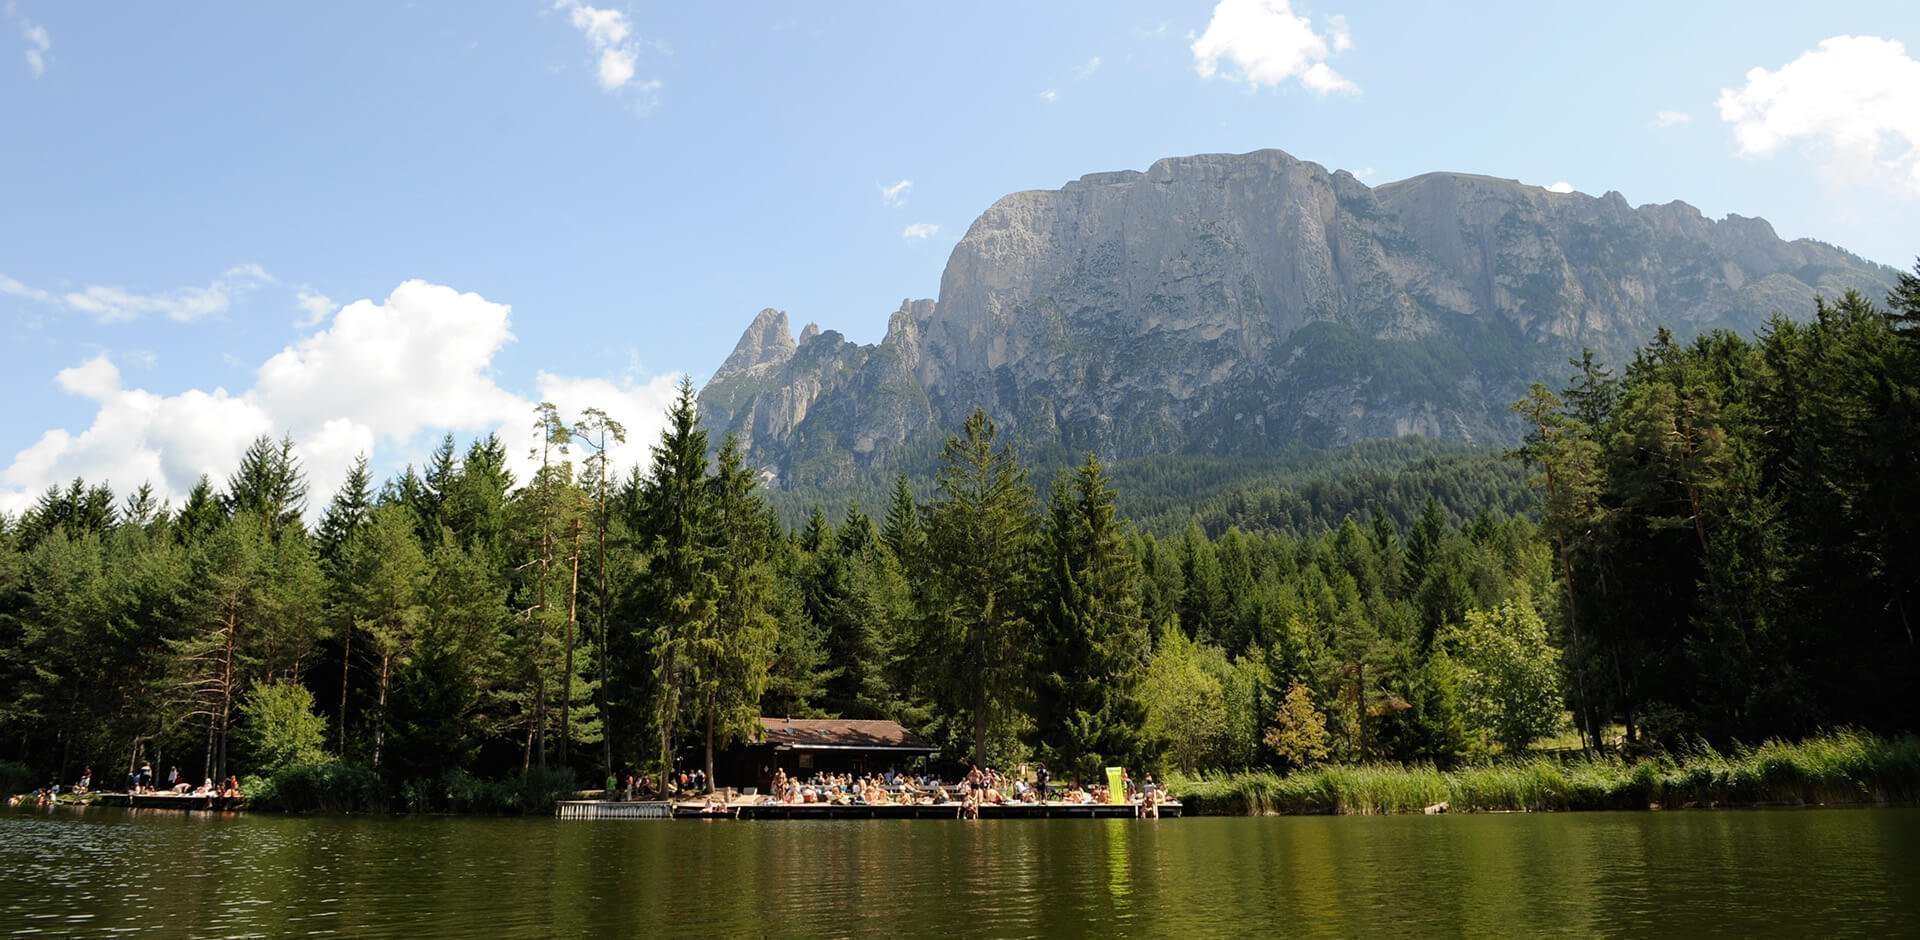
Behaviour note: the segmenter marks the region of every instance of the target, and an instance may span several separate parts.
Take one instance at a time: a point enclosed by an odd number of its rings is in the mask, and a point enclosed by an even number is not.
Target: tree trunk
[[[537,687],[534,731],[536,758],[539,765],[543,768],[547,767],[546,746],[547,719],[546,714],[546,696],[547,690],[545,676],[536,664],[536,683]]]
[[[216,719],[219,730],[218,741],[218,756],[213,769],[223,777],[227,774],[227,744],[233,695],[235,687],[234,661],[238,624],[237,613],[229,606],[226,619],[226,639],[223,659],[221,689],[221,703]]]
[[[343,630],[343,649],[339,720],[340,724],[338,753],[342,760],[346,759],[347,725],[348,717],[348,693],[351,662],[351,641],[353,626],[350,621]]]
[[[571,703],[576,631],[580,551],[580,522],[575,518],[573,526],[572,549],[572,569],[569,596],[569,604],[564,665],[561,681],[561,734],[559,752],[559,762],[564,766],[569,764],[569,748],[571,737]]]
[[[607,564],[606,551],[607,517],[605,475],[603,460],[601,476],[598,526],[596,615],[598,630],[598,684],[596,688],[596,703],[602,728],[604,773],[610,776],[614,773],[611,753],[612,727],[606,698],[608,683],[608,655],[606,617],[607,582],[606,571]]]
[[[374,725],[374,744],[371,763],[372,768],[377,770],[380,766],[384,740],[384,726],[390,677],[391,654],[382,653],[377,700],[377,715]]]
[[[715,739],[714,716],[710,707],[706,720],[705,747],[705,779],[707,786],[710,791],[715,788],[714,768]]]

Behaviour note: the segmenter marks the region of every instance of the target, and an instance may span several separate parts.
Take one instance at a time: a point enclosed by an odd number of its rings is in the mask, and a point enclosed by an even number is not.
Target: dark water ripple
[[[0,933],[19,935],[666,936],[1230,936],[1254,934],[1355,935],[1892,936],[1920,934],[1920,809],[1307,819],[1198,819],[1151,821],[562,822],[553,820],[315,818],[70,810],[0,813]]]

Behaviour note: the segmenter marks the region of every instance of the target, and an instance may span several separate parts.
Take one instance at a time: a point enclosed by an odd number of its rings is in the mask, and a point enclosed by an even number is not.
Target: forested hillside
[[[570,423],[542,407],[543,466],[529,481],[514,480],[499,442],[445,443],[426,467],[375,486],[362,464],[308,527],[304,478],[288,443],[261,439],[222,485],[204,480],[179,507],[78,480],[0,525],[0,757],[64,779],[146,758],[210,776],[324,764],[363,766],[411,805],[429,806],[457,780],[551,767],[589,774],[689,760],[747,730],[755,714],[894,716],[940,743],[942,762],[1044,760],[1063,778],[1114,763],[1180,770],[1392,759],[1445,765],[1517,751],[1572,726],[1588,743],[1642,749],[1792,736],[1837,726],[1912,731],[1920,523],[1920,279],[1904,275],[1884,306],[1850,293],[1800,323],[1777,318],[1751,340],[1716,331],[1682,345],[1663,333],[1615,372],[1589,359],[1561,393],[1540,384],[1515,408],[1532,430],[1513,472],[1529,474],[1541,521],[1509,511],[1502,471],[1480,454],[1407,442],[1273,466],[1271,498],[1232,461],[1109,471],[1091,456],[1052,479],[1035,479],[990,416],[976,411],[947,440],[928,484],[897,478],[887,496],[783,525],[732,442],[712,453],[686,386],[647,468],[610,468],[602,457],[623,429],[596,411]],[[1129,485],[1142,490],[1139,526],[1120,513]]]

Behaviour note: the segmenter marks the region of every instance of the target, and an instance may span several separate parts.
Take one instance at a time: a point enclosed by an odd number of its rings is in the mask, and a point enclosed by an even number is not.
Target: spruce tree
[[[927,509],[926,603],[920,628],[927,687],[958,735],[970,740],[973,763],[985,765],[991,745],[1013,727],[1028,688],[1035,538],[1032,490],[1009,445],[999,441],[997,428],[983,410],[974,410],[960,435],[949,437],[943,449],[936,499]]]
[[[1040,621],[1042,665],[1035,712],[1039,750],[1057,768],[1091,780],[1105,764],[1134,762],[1140,754],[1139,729],[1144,716],[1135,689],[1145,667],[1149,640],[1139,601],[1140,569],[1115,510],[1115,497],[1099,459],[1090,454],[1070,481],[1063,475],[1054,488],[1046,522],[1045,603]]]

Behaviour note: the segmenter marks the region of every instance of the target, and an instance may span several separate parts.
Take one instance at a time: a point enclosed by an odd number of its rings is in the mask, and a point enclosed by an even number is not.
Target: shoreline
[[[1280,774],[1264,770],[1208,775],[1176,775],[1168,780],[1168,791],[1186,805],[1190,815],[1384,815],[1452,812],[1640,811],[1670,809],[1920,804],[1920,737],[1879,738],[1853,732],[1840,732],[1795,743],[1773,742],[1723,753],[1704,747],[1689,753],[1652,756],[1633,761],[1603,757],[1560,759],[1542,756],[1443,770],[1430,765],[1335,765]]]

